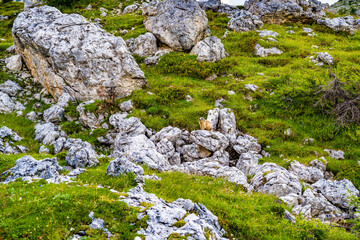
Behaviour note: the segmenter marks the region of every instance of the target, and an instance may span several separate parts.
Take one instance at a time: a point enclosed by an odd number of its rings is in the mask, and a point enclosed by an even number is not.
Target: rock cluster
[[[0,128],[0,152],[7,154],[12,154],[25,153],[27,149],[24,147],[20,145],[15,145],[15,142],[21,141],[22,139],[17,133],[5,126],[4,126]]]
[[[336,32],[342,31],[346,31],[352,34],[353,34],[354,30],[360,30],[360,19],[354,19],[352,16],[348,15],[350,16],[334,18],[333,19],[327,18],[318,19],[317,22],[320,25],[324,25]]]
[[[262,150],[256,139],[248,135],[241,134],[236,128],[235,114],[229,109],[214,109],[209,111],[207,119],[212,126],[213,131],[203,130],[197,130],[190,132],[184,131],[178,128],[169,126],[156,133],[146,128],[137,117],[126,118],[127,114],[121,113],[110,116],[110,122],[115,128],[115,135],[113,156],[117,158],[110,163],[107,171],[109,175],[115,175],[133,172],[138,183],[144,184],[143,169],[135,164],[144,164],[159,171],[179,171],[190,174],[205,175],[217,178],[223,178],[230,182],[240,185],[247,191],[255,191],[276,195],[283,201],[293,207],[293,214],[302,214],[307,218],[317,217],[322,221],[336,221],[340,219],[346,219],[352,216],[349,210],[349,196],[358,196],[359,192],[349,180],[336,181],[331,180],[332,175],[326,171],[326,164],[321,160],[313,160],[307,166],[295,161],[291,162],[288,170],[273,163],[259,164],[259,159],[270,155]],[[248,176],[252,176],[251,181],[248,180]],[[287,217],[293,220],[291,214]],[[343,189],[349,189],[348,193]]]
[[[140,185],[127,191],[127,196],[121,196],[121,200],[133,207],[137,207],[142,210],[137,219],[141,219],[146,216],[148,217],[146,221],[147,225],[146,229],[142,228],[137,232],[145,237],[147,239],[167,239],[171,234],[175,234],[189,238],[196,239],[207,239],[207,236],[211,236],[211,239],[225,239],[222,237],[225,232],[220,226],[218,222],[218,218],[203,205],[194,203],[190,200],[182,199],[180,198],[173,202],[166,202],[152,194],[146,193]],[[144,203],[151,206],[147,208],[144,207]],[[183,222],[180,226],[176,223]]]
[[[67,15],[52,7],[43,6],[20,13],[15,20],[13,26],[13,37],[16,50],[22,57],[31,73],[47,90],[57,100],[65,91],[75,100],[86,100],[107,97],[111,88],[117,97],[127,96],[135,89],[142,87],[145,83],[144,76],[138,65],[127,49],[126,45],[122,38],[113,36],[95,25],[86,21],[84,17],[76,14]]]
[[[247,0],[245,3],[245,10],[255,15],[260,17],[263,22],[274,24],[295,23],[297,22],[309,24],[315,22],[319,19],[325,16],[324,10],[328,9],[328,4],[324,4],[319,1],[315,0],[303,1],[281,0]]]

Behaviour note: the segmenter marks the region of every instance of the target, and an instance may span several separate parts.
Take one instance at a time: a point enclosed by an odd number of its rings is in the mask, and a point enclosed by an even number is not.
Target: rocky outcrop
[[[214,36],[206,38],[203,40],[198,42],[191,51],[190,54],[198,55],[197,60],[200,61],[210,61],[215,62],[220,60],[226,57],[226,53],[223,45],[221,42],[221,40]]]
[[[196,204],[189,200],[182,199],[180,198],[173,202],[166,202],[152,194],[147,193],[139,186],[127,191],[127,196],[121,196],[121,200],[132,207],[137,207],[141,209],[141,213],[138,215],[138,219],[142,219],[143,217],[147,216],[146,224],[147,223],[146,229],[142,228],[137,232],[142,235],[147,239],[167,239],[172,234],[194,239],[205,239],[210,235],[212,239],[221,239],[225,232],[220,226],[218,222],[218,218],[200,203]],[[181,220],[185,223],[181,226],[175,224]],[[151,207],[144,207],[144,203],[145,203]]]
[[[143,14],[146,18],[144,24],[148,32],[153,33],[158,40],[175,50],[181,51],[184,50],[191,50],[195,44],[204,38],[209,32],[208,20],[205,12],[200,7],[196,1],[192,0],[165,0],[165,1],[145,3],[143,5]]]
[[[39,161],[30,156],[24,156],[16,161],[14,167],[2,173],[1,177],[5,178],[5,182],[13,181],[19,178],[23,178],[23,180],[28,179],[38,178],[45,179],[53,179],[59,177],[59,172],[63,168],[59,166],[55,158],[50,158],[52,159],[47,158]]]
[[[328,8],[328,4],[324,4],[319,1],[315,0],[302,1],[282,0],[247,0],[245,3],[245,10],[251,13],[260,17],[263,22],[273,24],[296,23],[305,23],[307,24],[315,22],[318,19],[325,16],[324,10]]]
[[[346,31],[352,34],[353,34],[354,30],[360,30],[360,19],[355,19],[351,16],[350,15],[345,17],[340,17],[332,19],[328,18],[318,19],[317,22],[318,24],[327,26],[329,28],[336,32],[342,31]]]
[[[15,20],[12,31],[16,50],[22,57],[31,73],[47,90],[51,94],[57,99],[66,91],[74,100],[86,100],[100,98],[105,98],[111,93],[118,97],[128,96],[135,89],[141,88],[145,84],[144,75],[127,49],[125,42],[119,37],[115,37],[93,24],[86,21],[84,17],[76,14],[63,14],[55,8],[47,6],[33,8],[28,11],[20,13]]]
[[[16,106],[12,99],[11,100],[10,96],[5,93],[1,92],[0,93],[0,113],[10,113],[14,111]]]
[[[140,55],[138,56],[144,57],[148,57],[154,55],[157,51],[157,40],[153,34],[149,32],[145,33],[146,34],[141,35],[136,38],[131,38],[126,41],[129,51],[133,54]]]
[[[251,14],[251,13],[247,11],[241,10],[232,16],[228,24],[228,28],[238,32],[245,32],[255,30],[261,28],[263,25],[263,23],[257,15]]]

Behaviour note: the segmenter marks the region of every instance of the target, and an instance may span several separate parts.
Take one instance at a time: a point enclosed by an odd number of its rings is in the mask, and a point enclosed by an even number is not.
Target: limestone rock
[[[52,7],[42,6],[19,14],[13,23],[13,37],[16,50],[22,57],[31,73],[47,90],[51,94],[57,99],[64,92],[69,93],[74,100],[84,100],[104,98],[112,92],[118,97],[130,95],[132,91],[141,87],[145,84],[144,75],[135,60],[130,54],[122,38],[113,36],[92,23],[87,22],[85,18],[76,14],[67,15]]]
[[[0,85],[0,91],[9,95],[10,96],[16,96],[16,95],[22,88],[16,83],[10,80],[7,80],[5,83],[1,84]]]
[[[139,118],[134,117],[126,118],[127,114],[124,114],[118,113],[111,116],[110,117],[109,121],[110,123],[119,133],[133,136],[144,134],[145,134],[146,130],[146,128]]]
[[[333,65],[334,64],[334,60],[332,56],[329,53],[325,52],[320,52],[318,53],[317,54],[317,59],[315,60],[320,61],[321,61],[329,65]]]
[[[133,207],[138,207],[143,211],[138,215],[138,219],[147,216],[146,229],[141,228],[138,234],[142,235],[147,239],[167,239],[171,234],[175,234],[193,239],[206,239],[207,233],[211,235],[212,239],[223,239],[224,230],[219,225],[217,217],[210,212],[206,207],[200,204],[194,204],[191,200],[177,199],[176,201],[167,203],[163,200],[158,198],[153,194],[146,193],[139,185],[127,192],[127,197],[123,196],[121,200]],[[183,218],[185,225],[178,227],[174,224]],[[148,203],[146,204],[152,206],[148,208],[143,207],[143,203]]]
[[[153,33],[158,40],[172,48],[179,51],[184,50],[190,50],[199,41],[205,37],[206,33],[209,28],[206,14],[200,7],[196,1],[192,0],[165,0],[165,1],[145,3],[143,5],[143,14],[146,18],[144,24],[148,32]]]
[[[5,182],[12,181],[18,178],[28,177],[35,178],[49,179],[59,177],[59,172],[62,168],[58,164],[55,157],[50,159],[48,158],[42,160],[36,161],[33,157],[29,156],[25,156],[20,158],[15,162],[15,166],[4,172],[2,176],[6,177]]]
[[[152,33],[148,32],[142,35],[141,35],[136,38],[131,38],[126,41],[129,51],[133,54],[140,55],[138,56],[144,57],[148,57],[154,55],[157,51],[157,41],[155,37]]]
[[[351,16],[350,15],[345,17],[341,17],[330,19],[331,18],[318,19],[317,22],[320,25],[324,25],[336,32],[342,31],[346,31],[351,33],[352,34],[354,30],[359,30],[360,28],[360,19],[355,19]]]
[[[134,173],[136,177],[135,181],[139,183],[144,183],[144,171],[142,167],[135,164],[130,161],[126,158],[126,157],[122,156],[118,158],[117,158],[109,163],[109,165],[107,169],[107,175],[114,176],[116,176],[120,174],[125,174],[130,172]]]
[[[119,107],[121,111],[126,112],[131,111],[133,108],[132,101],[130,100],[126,101],[125,101],[120,104]]]
[[[273,194],[277,196],[284,196],[293,193],[300,195],[302,187],[300,182],[298,178],[294,174],[290,173],[285,169],[273,163],[265,163],[252,169],[249,173],[251,175],[255,174],[250,183],[254,188],[257,191],[264,193]]]
[[[254,54],[257,56],[262,57],[266,57],[270,55],[279,55],[283,53],[282,51],[274,47],[272,48],[267,49],[263,47],[262,47],[258,44],[256,44]]]
[[[319,192],[324,195],[326,199],[327,199],[333,204],[341,208],[346,209],[352,208],[354,207],[349,204],[349,197],[352,196],[359,197],[359,192],[355,187],[352,182],[346,179],[333,181],[322,179],[311,185],[315,191]]]
[[[43,124],[39,123],[35,126],[35,140],[36,140],[44,144],[45,145],[49,145],[53,143],[60,135],[60,134],[56,129],[55,125],[52,123],[47,123]]]
[[[324,149],[325,152],[328,152],[331,158],[334,158],[340,160],[338,159],[343,159],[346,157],[344,156],[345,154],[344,152],[340,150]]]
[[[169,126],[162,129],[157,133],[154,136],[154,141],[158,142],[165,138],[169,140],[170,142],[175,143],[175,141],[181,139],[182,135],[182,131],[179,128],[175,127]]]
[[[15,55],[10,57],[6,59],[5,60],[6,66],[9,70],[14,71],[20,71],[22,68],[22,62],[21,55]]]
[[[222,134],[219,132],[213,132],[205,130],[197,130],[192,132],[191,131],[190,139],[196,144],[201,146],[210,151],[214,152],[218,150],[226,149],[229,144],[229,140]]]
[[[197,42],[193,49],[191,50],[190,54],[198,55],[197,60],[200,61],[210,61],[215,62],[220,60],[226,57],[226,53],[223,45],[221,42],[221,40],[214,36],[206,38],[204,40]]]
[[[228,24],[228,28],[238,32],[245,32],[255,30],[261,28],[263,25],[263,23],[257,15],[251,14],[251,13],[247,11],[241,10],[233,15],[230,20]]]
[[[263,22],[273,24],[296,23],[300,22],[301,23],[309,24],[326,15],[324,11],[328,8],[329,4],[323,4],[319,1],[315,0],[303,1],[281,0],[247,0],[244,5],[244,9],[255,15],[259,16]]]
[[[324,178],[324,172],[317,168],[313,167],[308,167],[296,161],[294,161],[290,163],[289,171],[296,175],[299,179],[304,181],[308,183],[314,183],[319,180]]]
[[[97,155],[95,151],[92,147],[90,143],[86,142],[79,142],[73,145],[72,145],[66,157],[65,161],[71,166],[75,168],[91,167],[96,165],[100,162],[97,159]]]
[[[87,110],[86,109],[86,105],[89,105],[94,103],[95,102],[94,100],[90,100],[82,103],[77,106],[76,109],[80,116],[79,118],[79,122],[83,125],[88,127],[94,129],[100,126],[103,121],[105,121],[105,119],[103,115],[101,114],[98,115],[94,113]]]
[[[10,113],[14,111],[15,109],[15,104],[11,98],[6,93],[0,92],[0,113]]]

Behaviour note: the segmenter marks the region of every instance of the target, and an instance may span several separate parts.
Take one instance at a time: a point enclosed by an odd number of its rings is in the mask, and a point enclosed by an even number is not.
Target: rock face
[[[113,36],[95,25],[86,21],[84,17],[76,14],[63,14],[55,8],[47,6],[33,8],[28,11],[20,13],[15,20],[12,31],[16,50],[22,57],[32,75],[57,99],[64,92],[69,93],[74,100],[85,100],[108,97],[109,89],[118,97],[128,96],[133,90],[141,87],[145,84],[144,75],[127,49],[125,43],[122,38]]]
[[[255,15],[259,16],[263,22],[274,24],[294,23],[298,22],[303,23],[312,23],[321,17],[325,16],[324,10],[328,8],[328,4],[323,4],[319,1],[315,0],[304,1],[282,0],[247,0],[245,3],[245,7],[244,9]]]
[[[209,30],[208,21],[206,14],[195,0],[165,0],[165,1],[146,3],[143,4],[143,14],[146,18],[144,24],[148,32],[153,33],[158,40],[176,50],[190,50],[199,41],[204,38]]]
[[[55,178],[59,176],[59,172],[62,168],[58,164],[55,157],[50,159],[48,158],[39,161],[35,160],[32,156],[24,156],[16,161],[14,167],[4,172],[2,175],[6,177],[5,182],[12,181],[18,178],[24,178],[24,177],[48,179]]]
[[[212,239],[220,240],[225,232],[220,226],[218,222],[218,218],[205,207],[201,204],[196,204],[189,200],[182,199],[180,198],[173,202],[168,203],[152,194],[147,193],[139,186],[134,188],[129,190],[126,197],[122,196],[121,202],[122,201],[133,207],[138,207],[143,210],[138,216],[138,220],[146,216],[147,216],[147,225],[146,229],[141,228],[138,233],[142,235],[147,239],[167,239],[172,234],[177,234],[188,238],[206,240],[209,233]],[[181,220],[184,220],[185,225],[179,227],[174,224]],[[151,207],[147,208],[143,207],[143,203],[151,204]]]
[[[254,15],[247,11],[241,10],[232,16],[228,24],[228,28],[238,32],[245,32],[255,30],[262,27],[263,23],[258,16]]]
[[[157,51],[157,40],[153,34],[148,32],[142,35],[141,35],[136,38],[131,38],[126,41],[129,51],[133,54],[140,55],[138,56],[144,57],[148,57],[154,55]]]
[[[351,33],[352,34],[354,30],[359,30],[360,28],[360,19],[355,19],[351,16],[348,16],[344,17],[340,17],[332,19],[328,18],[320,19],[317,20],[317,23],[321,25],[324,25],[336,32],[342,31],[346,31]]]
[[[198,55],[197,60],[200,61],[211,61],[213,62],[218,61],[226,57],[226,53],[223,45],[221,42],[221,40],[214,36],[206,38],[203,40],[198,42],[191,51],[190,54]]]

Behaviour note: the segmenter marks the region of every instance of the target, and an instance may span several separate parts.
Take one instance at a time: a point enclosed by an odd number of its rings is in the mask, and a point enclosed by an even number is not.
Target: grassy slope
[[[336,161],[328,158],[330,168],[341,178],[350,178],[359,188],[360,184],[357,162],[360,155],[358,147],[360,136],[360,126],[339,127],[335,125],[333,119],[312,106],[317,99],[312,87],[328,82],[327,69],[313,66],[306,57],[317,51],[328,51],[336,60],[335,71],[343,81],[359,82],[360,33],[348,36],[334,34],[321,27],[311,26],[317,33],[318,37],[309,37],[301,33],[301,27],[294,27],[295,35],[287,35],[285,26],[267,25],[263,28],[277,31],[280,35],[278,43],[267,43],[260,41],[256,33],[230,33],[227,38],[222,40],[230,57],[218,63],[196,63],[196,57],[181,53],[174,53],[164,57],[158,66],[150,67],[141,64],[149,85],[148,89],[136,91],[131,97],[137,108],[132,115],[140,117],[147,126],[157,130],[169,124],[191,130],[197,129],[197,117],[206,116],[207,110],[212,109],[215,100],[222,97],[227,100],[224,105],[234,109],[239,129],[258,138],[260,142],[273,156],[269,159],[263,159],[285,166],[289,163],[278,155],[282,154],[288,159],[295,159],[304,163],[324,154],[323,148],[337,148],[346,151],[346,160]],[[65,184],[51,185],[44,182],[29,184],[18,182],[7,185],[0,185],[0,239],[24,238],[29,239],[63,239],[81,230],[86,230],[92,240],[104,238],[100,231],[90,231],[87,226],[91,221],[87,216],[90,211],[95,211],[96,216],[104,218],[110,230],[122,239],[133,239],[137,228],[144,224],[135,220],[136,211],[117,201],[118,196],[105,189],[96,189],[97,184],[110,187],[120,191],[125,191],[134,185],[130,175],[113,178],[105,176],[108,161],[103,159],[101,165],[88,171],[69,187]],[[277,202],[275,197],[262,194],[246,194],[238,187],[219,179],[191,176],[179,173],[161,173],[162,182],[148,181],[145,189],[169,201],[180,197],[203,203],[219,217],[219,221],[227,232],[227,236],[243,239],[356,239],[355,235],[338,228],[329,227],[314,221],[297,220],[297,226],[284,221],[281,215],[287,207]],[[72,8],[61,8],[66,12],[77,12],[88,18],[100,17],[106,30],[125,39],[144,33],[143,16],[136,14],[102,17],[97,9],[101,6],[110,10],[118,6],[118,1],[96,1],[81,0]],[[30,154],[40,159],[47,156],[36,154],[39,144],[33,140],[34,124],[24,118],[13,115],[0,115],[0,123],[17,131],[24,139],[22,144],[30,148]],[[253,47],[258,41],[265,47],[276,46],[286,53],[282,55],[263,59],[252,56]],[[228,18],[208,12],[212,33],[220,38],[224,34]],[[13,17],[8,21],[0,23],[0,38],[7,39],[0,43],[1,51],[12,44],[10,32]],[[13,166],[14,162],[23,155],[12,156],[0,155],[0,168],[1,172]],[[19,11],[21,4],[8,3],[0,6],[0,14],[11,15]],[[243,87],[246,82],[260,86],[263,92],[251,93]],[[95,143],[95,136],[80,132],[77,136]],[[215,73],[221,76],[214,81],[205,81],[204,78]],[[303,139],[313,137],[316,141],[310,145],[303,145]],[[287,138],[282,133],[289,127],[295,135]],[[1,82],[14,78],[10,75],[1,72]],[[195,100],[189,104],[183,99],[188,93]],[[291,105],[285,104],[283,99],[287,95],[293,100]],[[95,7],[91,12],[82,10],[90,3]],[[228,90],[236,91],[236,95],[228,96]],[[122,29],[130,30],[125,34],[119,34]],[[311,45],[319,45],[319,50],[312,49]],[[30,103],[25,111],[31,111]],[[156,95],[147,95],[148,90]],[[254,101],[245,100],[250,96]],[[133,2],[129,1],[123,7]]]

